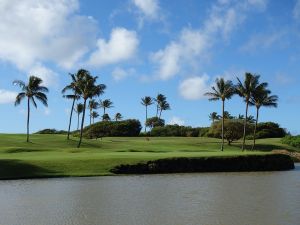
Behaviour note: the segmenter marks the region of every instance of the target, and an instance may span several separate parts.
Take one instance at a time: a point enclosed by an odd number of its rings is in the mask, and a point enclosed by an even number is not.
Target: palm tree
[[[235,118],[227,111],[224,111],[224,119],[228,119],[227,120]]]
[[[216,113],[218,112],[213,112],[209,114],[209,118],[212,122],[213,123],[217,120],[221,119],[220,118],[220,116]]]
[[[90,124],[91,126],[92,120],[93,117],[93,119],[96,118],[91,116],[94,114],[91,112],[99,107],[99,103],[97,102],[93,99],[91,99],[88,104],[88,107],[90,111]]]
[[[106,114],[106,109],[114,107],[113,106],[113,104],[111,100],[110,99],[106,99],[102,101],[100,101],[100,108],[103,108],[103,115]]]
[[[205,93],[205,95],[210,97],[209,100],[210,101],[214,101],[221,100],[222,102],[222,138],[221,151],[225,150],[224,149],[224,129],[225,109],[225,101],[226,99],[230,99],[234,93],[234,89],[233,86],[232,81],[229,80],[225,81],[224,78],[219,78],[215,80],[216,86],[217,87],[212,87],[212,92],[209,92]]]
[[[27,142],[29,142],[29,132],[30,112],[30,102],[37,108],[36,100],[39,100],[43,105],[47,107],[48,106],[46,93],[48,92],[48,88],[41,86],[43,80],[35,76],[31,76],[30,75],[28,84],[20,80],[16,80],[12,83],[15,85],[19,85],[21,88],[22,92],[21,92],[16,96],[15,105],[16,106],[20,104],[23,99],[27,97]]]
[[[77,88],[78,80],[78,74],[75,75],[70,73],[69,74],[71,77],[71,83],[64,87],[62,91],[62,94],[65,94],[68,90],[72,92],[72,94],[64,95],[62,96],[64,97],[72,100],[72,104],[70,114],[68,129],[67,138],[69,141],[70,130],[72,121],[72,117],[74,109],[75,101],[79,99],[79,96]]]
[[[146,131],[146,122],[148,118],[148,106],[152,105],[153,103],[153,99],[149,96],[145,96],[145,97],[141,99],[141,103],[144,107],[145,105],[146,110],[146,114],[145,127],[145,133]]]
[[[256,88],[252,95],[250,99],[250,103],[248,104],[255,106],[256,108],[256,116],[254,132],[253,137],[253,141],[252,150],[254,149],[256,142],[256,133],[258,121],[259,113],[261,106],[270,107],[277,107],[278,96],[274,95],[270,95],[271,91],[264,88],[266,87],[259,87],[257,88]]]
[[[102,120],[105,121],[110,121],[111,120],[108,114],[106,112],[104,115],[103,113]]]
[[[156,117],[158,117],[158,115],[160,107],[161,102],[162,102],[166,101],[166,97],[162,94],[158,94],[156,98],[154,100],[156,103]]]
[[[123,118],[121,114],[122,113],[116,113],[114,119],[115,117],[115,121],[118,121],[122,119]]]
[[[104,93],[104,91],[106,87],[103,83],[98,85],[96,83],[98,76],[94,77],[90,75],[89,71],[82,69],[78,72],[79,75],[78,88],[80,95],[83,99],[84,100],[83,105],[83,113],[81,122],[80,135],[80,139],[77,147],[79,148],[81,144],[82,140],[83,129],[85,116],[86,103],[88,99],[90,99],[96,96],[99,96]]]
[[[159,104],[159,111],[160,109],[159,116],[159,120],[161,117],[162,111],[169,110],[171,109],[169,104],[165,99],[163,102],[162,100]]]
[[[92,122],[94,125],[94,119],[98,117],[99,117],[99,116],[98,112],[94,111],[91,113]]]
[[[246,108],[244,120],[244,125],[243,138],[242,149],[244,152],[245,147],[246,129],[248,114],[248,110],[250,99],[256,88],[265,88],[267,85],[267,83],[263,83],[259,84],[259,80],[260,76],[258,75],[254,75],[250,73],[245,73],[245,75],[244,82],[240,82],[242,81],[238,78],[237,77],[238,83],[236,86],[236,91],[239,96],[243,98],[246,104]]]
[[[74,110],[77,114],[77,130],[79,130],[79,123],[80,115],[83,111],[83,104],[82,103],[78,103],[75,108]]]

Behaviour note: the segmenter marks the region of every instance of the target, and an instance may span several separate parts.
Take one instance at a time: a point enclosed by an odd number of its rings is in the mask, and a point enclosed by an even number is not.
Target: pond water
[[[167,175],[122,176],[108,177],[70,178],[0,181],[0,225],[6,225],[212,225],[216,224],[225,225],[245,224],[254,225],[293,225],[300,224],[300,165],[296,164],[296,170],[283,172],[220,173],[177,174]]]

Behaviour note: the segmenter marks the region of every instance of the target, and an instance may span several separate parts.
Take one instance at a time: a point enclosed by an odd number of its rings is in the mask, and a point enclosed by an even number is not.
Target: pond
[[[283,172],[213,173],[155,175],[130,176],[93,177],[87,178],[66,178],[22,180],[0,181],[0,225],[125,225],[209,225],[216,224],[225,225],[246,224],[283,225],[300,224],[300,165],[296,164],[296,170]]]

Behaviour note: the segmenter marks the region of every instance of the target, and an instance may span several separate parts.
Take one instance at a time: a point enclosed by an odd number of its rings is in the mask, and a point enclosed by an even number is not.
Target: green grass
[[[128,164],[163,158],[178,157],[198,157],[227,156],[251,154],[265,154],[274,149],[285,149],[293,151],[299,150],[280,143],[280,139],[263,139],[257,141],[257,149],[260,151],[241,151],[239,142],[235,143],[231,146],[226,146],[224,152],[220,152],[220,140],[211,138],[184,138],[178,137],[156,138],[152,138],[148,141],[142,137],[134,138],[116,137],[112,138],[108,137],[101,140],[83,140],[82,148],[76,149],[77,142],[77,138],[67,141],[65,135],[31,135],[31,143],[25,143],[26,138],[23,134],[0,134],[0,178],[4,179],[13,178],[40,177],[79,176],[111,175],[109,170],[115,166],[121,164]],[[246,142],[250,145],[251,141]]]

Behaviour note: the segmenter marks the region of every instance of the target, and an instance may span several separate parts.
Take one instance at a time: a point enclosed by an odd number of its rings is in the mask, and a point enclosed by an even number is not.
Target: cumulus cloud
[[[201,76],[196,76],[188,78],[182,81],[180,85],[179,86],[179,93],[184,99],[191,100],[196,100],[205,98],[204,94],[208,91],[209,91],[210,86],[209,81],[210,80],[208,75],[205,75]]]
[[[158,17],[159,12],[160,8],[159,5],[158,0],[132,0],[132,2],[140,11],[144,15],[148,18],[153,19],[157,19]]]
[[[116,63],[128,60],[132,58],[135,54],[139,45],[139,41],[137,35],[135,31],[131,31],[124,28],[116,28],[111,31],[110,40],[106,41],[100,38],[97,42],[97,50],[92,53],[88,62],[90,65],[99,67],[104,65]]]
[[[125,79],[125,78],[134,74],[135,74],[135,69],[131,68],[127,70],[123,69],[119,67],[116,67],[112,72],[113,79],[116,81],[119,81]]]
[[[0,4],[0,12],[1,16],[0,25],[0,60],[7,61],[15,65],[20,69],[27,70],[38,62],[43,62],[48,61],[53,62],[65,68],[70,68],[81,59],[85,53],[87,53],[90,47],[95,44],[96,37],[97,25],[94,19],[86,16],[82,16],[77,13],[79,6],[78,0],[55,0],[51,1],[45,0],[29,0],[25,1],[11,0],[2,0]]]
[[[173,125],[178,124],[176,125],[183,126],[185,123],[186,122],[182,119],[176,116],[173,116],[170,120],[168,124]]]
[[[183,28],[177,39],[172,41],[163,48],[154,53],[152,53],[150,57],[156,68],[156,73],[160,79],[167,80],[173,77],[179,73],[186,67],[191,67],[195,66],[195,62],[204,61],[209,54],[212,47],[219,39],[220,35],[224,41],[228,41],[229,37],[236,28],[242,24],[245,19],[248,12],[252,9],[259,10],[263,9],[266,4],[266,0],[227,1],[222,0],[214,4],[211,9],[207,18],[203,23],[203,27],[198,29],[188,28]]]
[[[43,81],[43,85],[46,86],[52,86],[57,87],[58,85],[58,74],[53,71],[50,69],[45,67],[40,64],[38,64],[34,66],[30,69],[28,76],[29,76],[33,75],[38,77],[42,79]]]
[[[13,103],[15,101],[17,94],[17,92],[10,91],[2,89],[0,89],[0,104],[4,104]]]

